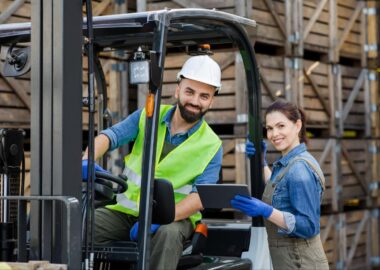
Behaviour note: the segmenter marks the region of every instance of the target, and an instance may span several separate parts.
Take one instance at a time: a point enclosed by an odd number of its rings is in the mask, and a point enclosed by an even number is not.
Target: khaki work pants
[[[193,233],[193,228],[190,220],[187,219],[166,225],[162,225],[155,234],[152,239],[151,246],[150,269],[155,270],[175,270],[182,254],[183,244]],[[138,219],[136,217],[123,213],[105,208],[99,208],[95,210],[95,243],[100,244],[106,244],[115,241],[130,241],[129,234],[131,228]]]

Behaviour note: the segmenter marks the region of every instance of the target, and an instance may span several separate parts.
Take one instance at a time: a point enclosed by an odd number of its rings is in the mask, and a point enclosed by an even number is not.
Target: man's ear
[[[179,90],[180,92],[179,82],[176,86],[175,93],[174,95],[177,100],[179,97]]]

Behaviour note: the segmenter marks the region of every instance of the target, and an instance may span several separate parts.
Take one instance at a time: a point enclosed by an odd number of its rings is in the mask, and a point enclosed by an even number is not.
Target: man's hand
[[[231,205],[235,208],[243,212],[247,215],[252,217],[263,216],[264,218],[268,218],[272,213],[273,211],[273,207],[253,197],[248,197],[237,195],[231,200]]]
[[[82,160],[82,179],[85,181],[87,181],[88,177],[88,160],[86,159],[84,160]],[[95,171],[98,171],[106,173],[110,173],[110,172],[104,169],[96,163],[95,162],[94,167]]]
[[[138,235],[139,226],[139,222],[136,222],[132,227],[130,231],[130,239],[133,241],[137,241]],[[151,224],[151,234],[157,233],[156,232],[160,226],[159,224]]]

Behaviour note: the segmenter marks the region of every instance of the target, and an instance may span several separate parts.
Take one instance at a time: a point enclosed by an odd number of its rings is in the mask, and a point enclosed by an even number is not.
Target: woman
[[[306,149],[306,140],[305,117],[304,112],[291,103],[284,100],[278,100],[269,106],[266,112],[266,120],[267,138],[283,156],[273,164],[272,173],[264,160],[264,173],[267,181],[262,200],[240,196],[235,196],[231,203],[233,207],[242,211],[252,217],[261,216],[265,217],[265,225],[268,235],[269,247],[274,269],[329,269],[328,262],[320,238],[320,206],[325,185],[324,177],[320,167],[317,162]]]

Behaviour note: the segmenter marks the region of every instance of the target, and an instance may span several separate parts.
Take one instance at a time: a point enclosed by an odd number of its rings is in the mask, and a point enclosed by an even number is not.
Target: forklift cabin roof
[[[160,23],[168,26],[167,47],[179,47],[204,43],[221,44],[227,44],[234,43],[234,38],[236,38],[236,33],[232,29],[236,28],[240,30],[242,26],[256,27],[255,21],[231,14],[214,10],[198,9],[174,9],[156,11],[94,17],[93,21],[94,35],[94,43],[99,48],[125,48],[132,49],[142,45],[148,45],[152,43],[155,27]],[[6,24],[0,25],[0,44],[11,44],[30,41],[31,23],[18,23],[16,24]],[[84,32],[86,32],[86,25],[84,22],[83,27]]]

